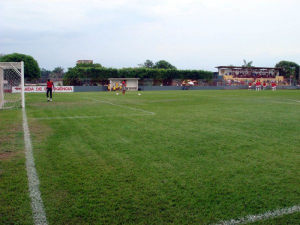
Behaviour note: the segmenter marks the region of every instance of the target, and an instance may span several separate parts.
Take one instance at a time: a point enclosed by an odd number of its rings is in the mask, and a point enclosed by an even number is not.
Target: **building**
[[[93,60],[77,60],[77,64],[85,63],[86,64],[93,64]]]
[[[138,82],[139,78],[109,78],[109,90],[110,92],[113,88],[114,87],[119,88],[123,80],[127,81],[126,82],[126,89],[130,91],[138,91]]]
[[[259,79],[263,81],[264,80],[276,80],[278,81],[283,80],[283,76],[281,76],[282,72],[282,68],[264,67],[246,67],[226,66],[219,66],[215,68],[219,69],[218,70],[218,74],[219,78],[223,78],[225,80],[254,80]]]

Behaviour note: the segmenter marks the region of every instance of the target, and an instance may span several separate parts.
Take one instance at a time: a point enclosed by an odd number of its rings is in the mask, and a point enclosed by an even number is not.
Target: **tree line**
[[[167,68],[163,68],[142,66],[135,68],[121,68],[123,69],[107,68],[103,67],[99,64],[89,64],[81,63],[72,68],[68,69],[64,76],[64,84],[72,85],[77,83],[76,79],[90,79],[96,82],[107,80],[110,78],[135,78],[144,79],[163,80],[182,79],[180,80],[191,79],[197,80],[200,79],[205,79],[209,80],[213,78],[213,73],[209,71],[199,70],[179,70],[170,64],[164,63],[163,67],[167,65]]]
[[[61,67],[56,67],[54,70],[50,71],[43,68],[40,68],[37,61],[31,56],[23,54],[15,53],[11,53],[13,54],[0,54],[0,62],[19,62],[23,61],[24,63],[24,76],[26,80],[32,81],[34,80],[41,79],[45,80],[51,78],[49,79],[62,78],[64,75],[64,69]]]
[[[0,62],[18,62],[23,61],[25,65],[25,69],[24,73],[27,80],[36,80],[42,78],[46,79],[49,78],[53,79],[58,78],[63,78],[67,83],[67,80],[84,79],[86,78],[98,80],[104,80],[110,78],[131,78],[150,79],[159,80],[182,79],[182,80],[189,79],[206,79],[208,80],[213,78],[213,72],[201,70],[180,70],[170,63],[164,60],[161,60],[155,63],[148,59],[143,64],[138,64],[138,68],[125,68],[119,69],[111,68],[107,68],[98,63],[84,64],[85,63],[77,64],[75,67],[69,68],[66,73],[62,67],[57,67],[52,71],[47,70],[39,67],[38,63],[32,56],[16,53],[10,54],[0,54]],[[283,60],[277,63],[274,67],[279,67],[283,69],[282,75],[286,78],[290,78],[299,79],[299,66],[297,63]],[[244,67],[252,67],[252,61],[247,63],[244,59]]]

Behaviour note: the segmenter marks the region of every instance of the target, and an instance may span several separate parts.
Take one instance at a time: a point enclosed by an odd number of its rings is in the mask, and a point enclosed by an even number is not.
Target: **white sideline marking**
[[[139,111],[153,115],[157,114],[156,113],[148,111],[135,108],[121,105],[116,104],[108,102],[95,99],[89,98],[84,98],[87,99],[100,102],[116,106],[130,109]]]
[[[94,116],[76,116],[70,117],[72,116],[68,117],[51,117],[33,118],[29,118],[27,119],[41,120],[45,120],[62,119],[89,119],[105,117],[116,117],[121,116],[119,117],[124,116],[122,117],[131,116],[151,116],[155,114],[120,114],[118,115],[110,115]]]
[[[255,215],[251,215],[241,218],[237,219],[233,219],[226,221],[222,221],[219,223],[214,225],[230,225],[243,224],[270,219],[278,217],[285,215],[292,214],[298,212],[300,212],[300,205],[297,205],[289,208],[285,208],[273,211],[269,211],[263,214]]]
[[[296,102],[300,103],[300,101],[299,100],[289,99],[285,99],[287,100]]]
[[[261,98],[254,98],[250,99],[246,98],[239,98],[227,97],[213,96],[205,95],[205,96],[217,98],[221,99],[230,100],[242,100],[256,102],[262,102],[262,101],[266,103],[271,103],[284,104],[295,105],[299,105],[300,101],[296,100],[288,99],[273,99],[269,97]],[[288,101],[292,101],[296,103],[288,102],[282,102],[286,100]],[[269,99],[271,100],[268,100]],[[280,101],[281,100],[283,101]]]
[[[30,134],[28,126],[27,117],[25,109],[22,109],[23,117],[23,125],[24,135],[25,147],[26,163],[26,167],[28,179],[29,192],[31,200],[31,204],[34,222],[35,225],[47,225],[46,213],[45,212],[44,208],[43,203],[39,189],[39,181],[35,166],[33,154],[31,141]]]

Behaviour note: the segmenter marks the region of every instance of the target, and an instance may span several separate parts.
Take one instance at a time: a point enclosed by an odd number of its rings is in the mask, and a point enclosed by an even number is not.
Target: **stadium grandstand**
[[[253,81],[257,79],[264,80],[272,80],[281,81],[285,78],[282,75],[282,73],[283,69],[274,67],[275,68],[267,67],[245,67],[225,66],[220,66],[216,67],[218,70],[218,74],[219,78],[223,78],[225,80],[230,80],[234,79],[242,81]]]

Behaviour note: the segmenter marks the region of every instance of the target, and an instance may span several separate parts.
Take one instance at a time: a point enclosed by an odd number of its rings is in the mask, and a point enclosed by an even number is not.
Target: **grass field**
[[[300,92],[296,90],[260,91],[236,90],[232,91],[163,91],[141,92],[140,96],[135,92],[127,92],[125,96],[117,95],[113,92],[83,93],[54,93],[53,102],[46,102],[45,94],[26,94],[26,111],[36,168],[40,183],[40,189],[48,222],[48,224],[218,224],[233,219],[237,219],[300,205]],[[22,110],[0,110],[0,224],[33,224],[28,188],[25,161]],[[299,224],[300,214],[299,210],[293,213],[255,222],[254,224]]]

